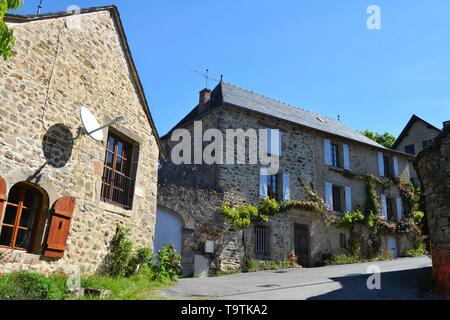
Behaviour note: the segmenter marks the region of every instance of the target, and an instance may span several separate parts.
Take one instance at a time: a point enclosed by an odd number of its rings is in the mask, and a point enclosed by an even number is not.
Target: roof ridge
[[[249,93],[258,95],[259,96],[278,103],[309,113],[321,118],[327,118],[328,120],[335,121],[339,121],[328,116],[324,115],[299,107],[292,104],[288,103],[282,101],[253,91],[228,82],[222,81],[222,82],[226,84],[237,88],[245,91]],[[356,133],[357,131],[353,129]]]

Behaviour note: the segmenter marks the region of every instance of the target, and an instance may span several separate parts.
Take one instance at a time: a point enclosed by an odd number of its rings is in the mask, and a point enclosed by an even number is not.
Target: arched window
[[[38,216],[42,208],[43,198],[41,192],[36,188],[31,185],[24,183],[20,183],[13,186],[9,194],[0,233],[0,247],[28,251],[30,250],[33,243],[34,230],[36,229],[36,224],[38,220]]]

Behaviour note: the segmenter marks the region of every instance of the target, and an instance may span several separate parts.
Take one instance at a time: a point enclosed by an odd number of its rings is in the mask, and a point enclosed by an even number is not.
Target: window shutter
[[[331,140],[327,139],[324,139],[324,159],[325,165],[327,165],[331,166],[332,164],[331,147]]]
[[[75,198],[71,197],[62,197],[55,202],[48,235],[44,255],[48,257],[56,258],[60,258],[64,256],[68,236],[75,206]]]
[[[346,170],[350,170],[350,157],[349,146],[346,144],[344,144],[343,147],[343,151],[344,165],[344,169]]]
[[[378,172],[379,176],[384,176],[384,163],[383,154],[382,152],[378,152],[377,154],[378,162]]]
[[[280,130],[279,132],[279,156],[282,156],[283,152],[283,134]]]
[[[398,222],[402,221],[403,215],[403,207],[402,198],[398,197],[397,200],[397,212]]]
[[[283,173],[283,200],[288,201],[290,201],[291,194],[290,193],[290,178],[289,174],[285,173],[284,175]]]
[[[270,128],[269,128],[267,129],[266,130],[266,154],[270,155],[272,150],[272,133]]]
[[[259,194],[261,199],[264,199],[268,197],[268,191],[267,180],[268,170],[265,168],[261,168],[260,173],[260,189]]]
[[[329,211],[334,211],[333,202],[333,187],[332,183],[326,183],[325,186],[325,200],[327,207]]]
[[[346,188],[345,186],[345,193],[346,207],[346,211],[348,212],[352,212],[352,197],[351,188],[347,186]]]
[[[3,215],[4,206],[7,200],[7,189],[5,180],[1,177],[0,178],[0,226],[1,226]]]
[[[381,195],[381,204],[382,216],[386,221],[387,219],[387,200],[386,195]]]
[[[399,176],[399,170],[398,159],[397,157],[393,157],[393,164],[394,176],[397,177]]]

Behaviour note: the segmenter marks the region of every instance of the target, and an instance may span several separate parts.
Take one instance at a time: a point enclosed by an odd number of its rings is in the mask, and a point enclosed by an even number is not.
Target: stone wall
[[[76,206],[64,258],[56,261],[41,257],[44,237],[37,249],[30,253],[0,250],[0,271],[16,270],[20,268],[49,272],[77,265],[84,273],[93,273],[103,266],[110,242],[118,223],[131,228],[133,240],[138,244],[152,246],[156,210],[158,145],[157,138],[152,130],[130,71],[119,36],[116,23],[109,10],[79,15],[81,30],[67,29],[65,22],[70,18],[57,18],[27,23],[12,24],[17,39],[13,57],[0,65],[0,175],[6,180],[8,191],[15,183],[27,181],[40,188],[45,196],[48,210],[59,197],[69,195],[76,198]],[[127,120],[111,128],[105,129],[105,138],[110,130],[127,137],[138,147],[134,151],[133,160],[136,164],[136,189],[132,211],[100,201],[100,197],[106,141],[98,142],[84,135],[72,143],[60,142],[76,136],[81,124],[79,112],[81,106],[87,106],[102,125],[120,115],[127,115]],[[54,140],[55,135],[63,139]]]
[[[433,145],[420,153],[414,163],[417,172],[421,181],[423,187],[429,228],[432,245],[433,264],[435,275],[442,290],[450,295],[450,191],[450,128],[447,128],[443,134],[438,137]]]
[[[163,184],[158,185],[158,207],[162,207],[170,210],[181,216],[184,223],[182,256],[184,272],[186,274],[193,274],[194,255],[203,255],[210,259],[213,269],[220,270],[236,269],[240,267],[243,252],[241,239],[243,234],[224,219],[220,212],[220,207],[223,202],[224,194],[213,190],[208,190],[196,188]],[[215,249],[215,253],[210,255],[204,252],[205,240],[210,240],[214,241]]]

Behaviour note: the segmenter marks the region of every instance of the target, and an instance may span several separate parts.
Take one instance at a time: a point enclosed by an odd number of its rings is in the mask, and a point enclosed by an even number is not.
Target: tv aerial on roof
[[[104,137],[103,133],[103,129],[116,124],[126,119],[126,116],[120,116],[115,118],[107,124],[101,126],[95,117],[87,107],[81,107],[80,111],[80,115],[83,126],[81,129],[79,134],[74,140],[78,138],[82,135],[88,135],[93,139],[97,141],[103,141]]]

